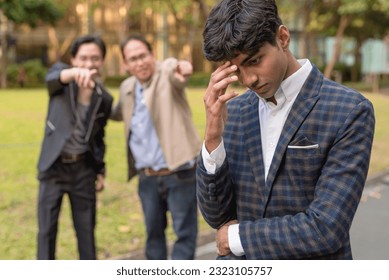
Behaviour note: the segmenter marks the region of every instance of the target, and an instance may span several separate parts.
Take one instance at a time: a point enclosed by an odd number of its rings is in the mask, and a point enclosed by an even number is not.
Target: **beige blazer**
[[[192,119],[192,114],[186,96],[185,89],[186,83],[182,83],[173,76],[178,62],[176,58],[169,58],[161,62],[156,62],[155,71],[151,80],[144,87],[145,101],[151,115],[159,140],[166,161],[170,170],[173,170],[180,166],[197,157],[201,148],[201,142]],[[120,121],[123,120],[125,125],[125,132],[129,171],[128,176],[129,180],[137,174],[134,164],[134,158],[128,146],[128,142],[131,130],[131,120],[134,109],[136,77],[132,76],[123,81],[120,86],[120,94],[118,102],[113,107],[111,115],[111,119]]]

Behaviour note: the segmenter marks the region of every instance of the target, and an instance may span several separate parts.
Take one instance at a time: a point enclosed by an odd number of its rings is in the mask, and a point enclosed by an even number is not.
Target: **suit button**
[[[216,187],[214,183],[210,183],[208,186],[208,193],[210,194],[214,194],[216,191]]]

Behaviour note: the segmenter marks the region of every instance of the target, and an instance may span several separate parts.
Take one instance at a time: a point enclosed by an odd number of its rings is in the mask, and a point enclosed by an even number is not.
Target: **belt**
[[[82,154],[61,154],[59,158],[61,162],[66,164],[75,163],[84,160],[86,158],[86,154],[84,153]]]
[[[165,176],[170,175],[174,173],[174,171],[172,171],[167,168],[163,168],[157,171],[156,171],[151,168],[145,168],[138,170],[143,173],[147,176]]]

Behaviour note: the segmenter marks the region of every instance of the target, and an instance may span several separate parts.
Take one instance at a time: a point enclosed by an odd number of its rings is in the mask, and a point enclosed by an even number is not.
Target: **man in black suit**
[[[71,66],[61,63],[55,64],[49,71],[46,77],[49,96],[49,103],[43,142],[38,165],[38,178],[40,182],[38,208],[38,222],[39,226],[37,259],[55,259],[55,252],[58,221],[63,195],[68,194],[71,205],[73,221],[77,237],[79,255],[80,259],[96,259],[96,254],[94,232],[96,220],[96,191],[101,191],[104,186],[105,165],[104,160],[105,147],[104,138],[104,129],[110,114],[113,98],[102,86],[99,82],[106,52],[105,44],[100,38],[89,35],[76,39],[71,46]]]

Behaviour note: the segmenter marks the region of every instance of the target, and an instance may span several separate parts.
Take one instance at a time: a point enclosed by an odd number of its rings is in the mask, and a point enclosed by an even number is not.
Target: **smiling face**
[[[123,55],[125,67],[126,71],[131,74],[135,76],[142,84],[150,80],[154,72],[155,66],[155,60],[153,55],[144,43],[138,40],[133,39],[127,42],[123,49]]]
[[[72,66],[77,67],[90,69],[90,70],[94,69],[98,70],[98,73],[102,73],[101,72],[103,65],[104,60],[102,52],[100,48],[97,44],[93,43],[85,43],[81,45],[80,46],[77,52],[74,57],[71,58],[71,62]]]
[[[250,55],[241,53],[235,58],[231,59],[231,63],[239,67],[236,73],[240,82],[243,86],[247,87],[254,91],[260,96],[266,99],[272,98],[283,80],[293,73],[295,69],[291,69],[290,64],[290,52],[288,51],[289,41],[289,33],[287,29],[281,26],[277,34],[276,45],[265,43],[257,53]]]

